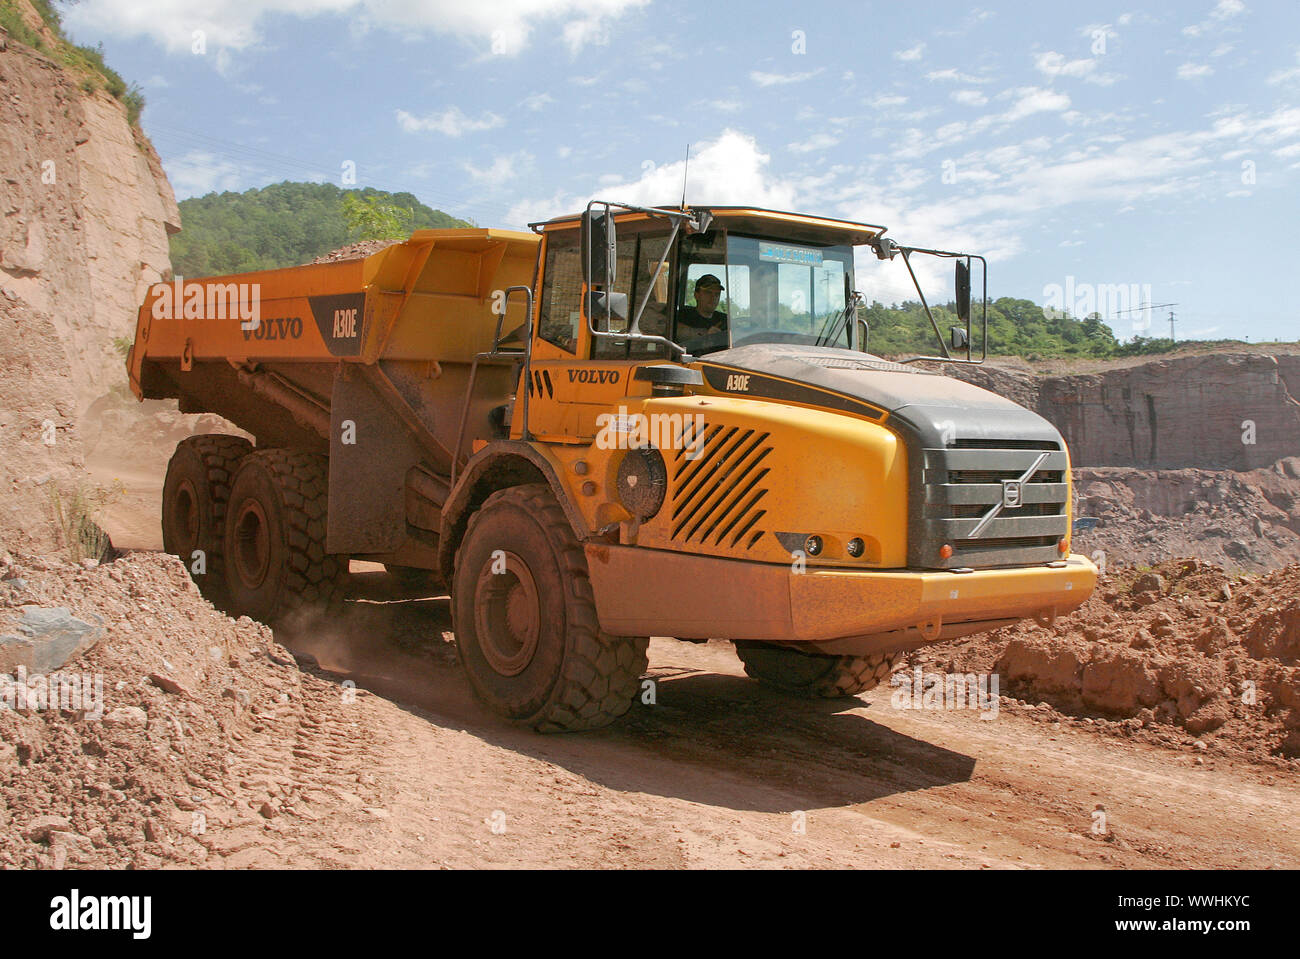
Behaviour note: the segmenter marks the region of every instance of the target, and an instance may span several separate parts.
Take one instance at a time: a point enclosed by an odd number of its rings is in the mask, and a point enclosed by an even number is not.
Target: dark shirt
[[[702,316],[694,306],[682,310],[678,316],[678,324],[696,331],[704,331],[712,327],[717,326],[724,330],[727,328],[728,320],[727,314],[720,310],[716,310],[708,317]]]

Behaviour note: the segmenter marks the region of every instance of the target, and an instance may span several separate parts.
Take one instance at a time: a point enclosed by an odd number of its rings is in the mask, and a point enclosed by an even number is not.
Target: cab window
[[[640,322],[640,331],[644,334],[667,336],[670,297],[669,292],[669,259],[656,273],[656,268],[671,234],[657,226],[654,231],[644,230],[633,233],[622,227],[618,241],[617,277],[613,292],[627,295],[627,316],[612,316],[607,320],[603,311],[597,310],[594,319],[595,329],[613,332],[627,332],[643,298],[648,297]],[[596,359],[641,359],[667,356],[668,350],[663,344],[638,342],[606,337],[595,337],[591,356]]]
[[[547,234],[547,250],[540,315],[539,337],[571,353],[576,353],[579,326],[582,273],[578,230]]]

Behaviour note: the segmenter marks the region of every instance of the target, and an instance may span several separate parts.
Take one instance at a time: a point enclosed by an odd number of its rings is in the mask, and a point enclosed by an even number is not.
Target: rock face
[[[22,302],[10,291],[0,290],[0,539],[8,546],[28,550],[56,544],[57,537],[53,520],[53,490],[74,485],[85,464],[76,415],[76,399],[69,373],[69,363],[54,323],[48,315]]]
[[[1300,354],[1243,352],[1177,357],[1091,374],[1035,377],[1020,371],[990,367],[954,368],[945,372],[1007,397],[1041,414],[1059,429],[1069,444],[1073,465],[1086,467],[1119,466],[1167,469],[1190,467],[1252,471],[1300,453]]]
[[[0,54],[0,316],[0,539],[27,550],[60,544],[53,518],[55,489],[65,494],[84,483],[82,431],[87,429],[85,412],[124,391],[124,358],[113,348],[113,338],[133,335],[136,310],[148,286],[170,271],[168,235],[179,230],[179,213],[157,156],[144,136],[130,127],[124,106],[104,93],[85,93],[60,65],[8,37]],[[33,24],[44,24],[23,0],[18,9]]]
[[[1074,462],[1083,466],[1200,467],[1251,470],[1300,453],[1300,355],[1225,354],[1171,359],[1098,374],[1052,378],[1041,383],[1038,410],[1059,428],[1070,446]]]
[[[0,56],[0,195],[0,285],[28,309],[48,316],[67,357],[78,413],[122,380],[122,358],[113,348],[111,339],[133,333],[135,312],[148,285],[170,270],[167,236],[181,227],[174,197],[151,145],[129,125],[124,106],[103,92],[85,94],[60,66],[28,47],[10,40]],[[0,347],[6,354],[14,343],[5,340]]]

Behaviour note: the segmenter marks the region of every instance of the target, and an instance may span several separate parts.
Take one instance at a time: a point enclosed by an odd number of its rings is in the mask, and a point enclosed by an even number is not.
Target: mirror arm
[[[929,307],[922,289],[910,263],[911,248],[902,247],[901,250],[904,262],[914,285],[917,291],[926,314],[935,333],[936,338],[944,353],[944,359],[951,360],[951,355]]]

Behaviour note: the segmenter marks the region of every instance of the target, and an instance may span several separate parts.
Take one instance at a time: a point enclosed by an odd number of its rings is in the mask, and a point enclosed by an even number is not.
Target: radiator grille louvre
[[[766,512],[761,503],[769,493],[764,481],[770,470],[770,433],[749,429],[706,424],[698,435],[689,435],[674,457],[671,511],[671,540],[684,545],[693,544],[750,550],[762,537],[766,530],[759,525]]]

